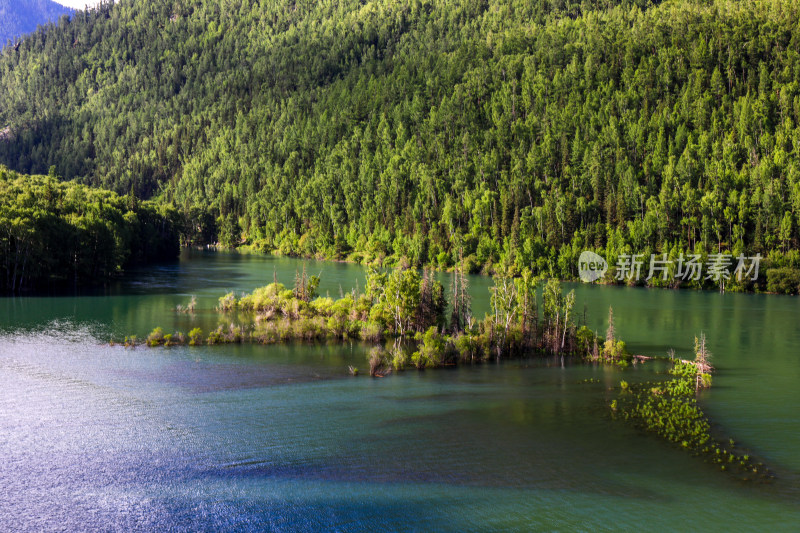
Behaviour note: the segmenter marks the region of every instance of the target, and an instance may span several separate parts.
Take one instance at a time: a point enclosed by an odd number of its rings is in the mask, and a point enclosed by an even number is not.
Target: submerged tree
[[[431,327],[444,328],[445,322],[445,312],[447,304],[442,284],[437,280],[433,279],[433,273],[429,270],[425,269],[420,284],[419,293],[420,291],[419,304],[416,315],[417,315],[415,323],[416,331],[425,331]]]
[[[530,269],[524,269],[521,274],[516,280],[519,303],[519,315],[521,327],[521,333],[524,343],[529,347],[535,345],[538,326],[538,310],[536,294],[539,279],[535,277]]]
[[[295,276],[295,285],[293,291],[294,296],[302,301],[309,302],[316,297],[316,292],[320,282],[320,277],[313,275],[309,277],[307,274],[305,262],[303,265],[302,274],[300,274],[296,269]]]
[[[697,369],[695,380],[695,387],[697,391],[703,388],[711,387],[711,372],[713,368],[711,364],[711,355],[706,346],[706,338],[705,333],[701,333],[700,337],[695,337],[695,358],[694,362]]]
[[[519,307],[519,302],[517,296],[517,286],[512,277],[504,272],[494,277],[494,285],[491,289],[491,295],[490,300],[493,313],[493,326],[501,332],[500,340],[497,344],[497,356],[500,357],[503,349],[506,346],[510,329],[516,320]]]
[[[453,273],[450,292],[451,298],[451,312],[450,325],[451,331],[457,332],[462,331],[470,327],[472,321],[471,302],[471,296],[469,290],[469,283],[464,271],[464,266],[463,251],[459,251],[459,262],[458,266]]]

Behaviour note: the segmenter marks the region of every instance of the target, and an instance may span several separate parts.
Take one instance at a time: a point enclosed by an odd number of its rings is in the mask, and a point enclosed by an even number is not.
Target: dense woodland
[[[463,259],[469,271],[493,271],[499,263],[532,268],[535,274],[574,279],[580,251],[592,247],[614,265],[621,253],[707,254],[717,252],[765,256],[759,287],[796,293],[800,282],[800,4],[791,0],[644,1],[388,0],[375,1],[126,0],[77,14],[2,51],[0,74],[0,162],[22,172],[45,173],[53,165],[60,176],[175,206],[186,218],[186,241],[247,245],[270,252],[451,267]]]
[[[178,213],[173,209],[158,205],[151,201],[140,201],[134,196],[119,196],[112,192],[61,181],[53,176],[33,176],[21,175],[0,166],[0,292],[15,292],[25,289],[51,287],[67,283],[84,285],[101,282],[118,273],[122,267],[176,258],[178,253]]]
[[[40,25],[57,22],[61,16],[73,14],[74,10],[50,0],[0,0],[0,48],[6,45],[12,46],[18,41],[20,36],[34,31]]]

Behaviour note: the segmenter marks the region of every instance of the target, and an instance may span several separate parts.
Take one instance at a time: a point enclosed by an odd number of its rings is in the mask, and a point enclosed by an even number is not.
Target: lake
[[[144,337],[156,325],[167,331],[214,328],[221,320],[213,308],[225,291],[248,292],[277,278],[289,286],[304,262],[296,259],[185,250],[177,263],[130,272],[107,288],[74,295],[0,298],[0,524],[3,530],[297,529],[354,531],[399,530],[596,530],[797,529],[800,513],[800,299],[794,297],[575,285],[576,307],[591,328],[603,333],[609,306],[613,306],[618,335],[638,354],[692,356],[694,336],[705,331],[717,370],[712,388],[702,393],[701,404],[721,434],[735,438],[778,474],[772,484],[745,484],[669,444],[609,418],[606,399],[619,380],[651,379],[660,365],[651,363],[625,369],[562,364],[560,360],[523,360],[437,370],[400,372],[383,379],[348,376],[347,365],[365,368],[368,346],[357,343],[218,346],[128,349],[107,344],[132,333]],[[310,274],[322,273],[321,294],[335,296],[365,282],[363,268],[351,264],[305,261]],[[473,308],[479,317],[488,310],[488,278],[472,277]],[[196,294],[199,308],[194,316],[174,312]]]

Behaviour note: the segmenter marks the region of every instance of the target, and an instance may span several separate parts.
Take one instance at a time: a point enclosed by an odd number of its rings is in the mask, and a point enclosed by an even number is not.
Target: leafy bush
[[[435,326],[431,326],[424,334],[421,344],[411,358],[412,363],[418,368],[433,368],[444,365],[445,361],[447,344],[444,337]]]
[[[218,328],[211,332],[210,332],[206,342],[210,345],[221,344],[224,340],[223,334],[224,334],[222,325],[218,327]]]
[[[797,294],[800,289],[800,270],[788,267],[772,268],[767,271],[767,291],[782,294]]]
[[[202,343],[202,330],[199,328],[193,328],[188,335],[189,341],[189,345],[194,346]]]
[[[380,341],[383,337],[383,330],[380,324],[373,322],[367,322],[361,327],[360,332],[360,336],[362,340],[371,341],[375,342]]]
[[[148,336],[146,339],[147,346],[152,347],[163,345],[165,341],[163,330],[161,327],[156,327]]]
[[[392,347],[390,351],[391,363],[392,367],[396,370],[404,370],[408,363],[408,355],[406,351],[403,346],[398,343]]]
[[[236,306],[236,300],[235,296],[233,292],[230,292],[223,296],[219,298],[219,302],[218,309],[225,312],[232,311]]]
[[[367,357],[370,369],[370,376],[376,376],[383,373],[387,364],[386,351],[380,346],[376,346],[370,350]]]

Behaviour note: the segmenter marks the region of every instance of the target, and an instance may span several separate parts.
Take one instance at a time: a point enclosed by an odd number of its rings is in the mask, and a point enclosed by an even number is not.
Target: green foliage
[[[47,176],[24,176],[0,167],[0,291],[16,291],[70,281],[76,285],[97,283],[119,273],[123,267],[177,258],[178,252],[178,216],[176,210],[147,202],[139,202],[131,206],[128,197],[70,182],[64,183]]]
[[[388,365],[388,361],[386,352],[382,346],[376,346],[370,350],[367,357],[370,370],[369,369],[370,376],[374,377],[378,376],[382,376],[385,372]]]
[[[587,357],[591,357],[593,348],[596,341],[596,337],[593,331],[584,325],[579,328],[576,333],[577,350],[581,353],[585,353]]]
[[[219,301],[218,308],[219,310],[225,312],[231,311],[236,308],[237,303],[235,295],[233,292],[230,292],[225,295],[219,298],[218,303]]]
[[[148,336],[146,339],[147,346],[152,347],[163,345],[165,342],[165,336],[161,327],[156,327]]]
[[[388,337],[394,340],[394,346],[388,351],[381,349],[373,365],[381,374],[405,368],[409,363],[418,368],[434,368],[462,362],[480,362],[492,355],[499,357],[525,356],[537,354],[584,355],[570,313],[574,291],[557,298],[558,302],[551,305],[551,312],[560,317],[552,329],[558,332],[559,343],[545,342],[548,325],[537,320],[535,284],[531,284],[531,273],[524,269],[520,280],[505,278],[503,282],[510,292],[508,306],[510,319],[507,329],[501,329],[494,314],[463,329],[445,330],[445,310],[448,306],[443,287],[426,272],[421,276],[415,270],[405,268],[381,274],[374,271],[369,275],[367,294],[358,295],[354,292],[335,300],[328,297],[319,297],[306,303],[301,282],[291,291],[276,281],[238,299],[231,292],[219,299],[218,311],[242,321],[219,326],[204,339],[208,345],[245,342],[269,344],[277,342],[359,339],[377,343]],[[149,338],[151,346],[176,344],[203,345],[202,330],[194,327],[187,336],[179,333],[166,337],[158,327]],[[597,339],[584,327],[581,331],[583,342],[597,344]],[[554,294],[561,294],[560,283],[553,280],[548,285]],[[619,341],[620,350],[624,352],[624,343]],[[470,311],[465,314],[472,324]]]
[[[367,341],[375,342],[380,341],[383,337],[383,329],[381,325],[375,322],[367,322],[361,327],[360,334],[361,339]]]
[[[603,350],[602,356],[606,359],[614,361],[619,361],[626,360],[630,355],[627,350],[626,343],[622,341],[618,341],[614,343],[606,340]]]
[[[391,366],[396,370],[402,370],[408,365],[409,361],[408,353],[400,343],[395,343],[389,353],[391,360]]]
[[[780,268],[772,268],[767,271],[767,291],[782,294],[797,294],[800,290],[800,269],[785,267]]]
[[[447,343],[446,339],[438,330],[434,325],[424,333],[422,341],[417,351],[412,354],[411,361],[417,368],[433,368],[442,366],[446,363],[447,347]]]
[[[668,372],[674,377],[664,382],[647,382],[632,386],[621,380],[619,396],[610,403],[612,416],[625,420],[646,431],[651,432],[696,454],[704,457],[707,461],[720,465],[722,470],[727,470],[723,463],[737,463],[731,467],[743,479],[759,478],[765,480],[773,477],[764,466],[751,460],[750,455],[736,451],[734,442],[731,438],[728,445],[712,436],[710,422],[699,406],[696,398],[698,367],[696,363],[677,360]],[[704,348],[704,338],[701,343]]]
[[[382,298],[385,303],[394,331],[401,336],[412,329],[420,302],[420,275],[415,269],[396,269],[388,276]]]
[[[466,333],[457,333],[452,339],[453,347],[458,355],[458,359],[462,362],[474,362],[483,360],[486,355],[486,351],[479,337]]]
[[[223,330],[221,325],[218,328],[210,332],[208,337],[205,342],[209,345],[214,345],[222,343],[224,341],[223,334]]]
[[[674,361],[673,366],[669,369],[669,373],[679,378],[693,378],[697,371],[697,369],[695,365],[689,362],[679,361]]]
[[[397,264],[451,266],[490,273],[500,264],[533,265],[534,274],[574,279],[580,249],[593,248],[613,266],[621,253],[664,253],[673,258],[700,250],[763,255],[776,264],[800,246],[797,229],[800,210],[800,115],[796,45],[800,14],[788,0],[651,2],[646,0],[582,1],[463,0],[296,2],[155,0],[106,4],[24,39],[18,49],[5,48],[0,59],[0,162],[25,172],[46,173],[53,165],[57,174],[132,195],[182,205],[187,242],[247,243],[260,250]],[[748,281],[729,280],[728,288],[753,288]],[[702,279],[691,286],[714,286],[713,280]],[[86,231],[98,233],[91,220],[85,220]],[[655,277],[652,285],[671,284]]]
[[[320,277],[313,275],[309,277],[306,272],[305,264],[304,263],[302,275],[296,275],[295,286],[293,293],[295,297],[305,302],[309,302],[315,298],[320,281]]]
[[[202,343],[202,330],[199,328],[194,328],[189,331],[188,338],[188,344],[192,346],[198,345]]]

